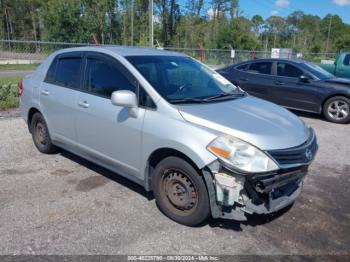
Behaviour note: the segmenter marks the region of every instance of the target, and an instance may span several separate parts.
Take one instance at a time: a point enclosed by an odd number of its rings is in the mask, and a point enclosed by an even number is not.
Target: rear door
[[[238,83],[241,88],[250,94],[254,96],[269,100],[270,97],[269,92],[270,87],[273,85],[272,66],[272,62],[260,61],[262,62],[254,62],[247,66],[245,71],[242,70],[239,76]]]
[[[76,101],[81,85],[82,59],[82,52],[71,52],[59,55],[54,59],[49,69],[46,77],[41,86],[40,95],[40,108],[48,125],[51,137],[57,144],[61,143],[69,147],[75,144],[76,138],[75,126],[76,106]]]
[[[286,62],[276,62],[276,68],[274,86],[271,90],[272,97],[273,97],[272,101],[278,104],[291,108],[300,109],[310,111],[318,112],[320,105],[320,99],[317,95],[321,89],[316,86],[312,80],[311,76],[301,68],[293,64]],[[299,77],[303,75],[310,77],[310,81],[306,82],[301,81]]]
[[[83,83],[84,91],[79,96],[76,106],[79,111],[77,118],[77,134],[80,151],[89,158],[97,159],[101,163],[106,165],[122,173],[132,174],[136,176],[139,174],[141,148],[142,144],[141,140],[142,128],[145,111],[143,108],[139,108],[139,114],[137,118],[129,116],[128,108],[112,105],[110,100],[112,92],[119,90],[128,90],[137,93],[138,84],[131,74],[115,59],[106,55],[95,53],[87,53],[85,60],[85,75]]]

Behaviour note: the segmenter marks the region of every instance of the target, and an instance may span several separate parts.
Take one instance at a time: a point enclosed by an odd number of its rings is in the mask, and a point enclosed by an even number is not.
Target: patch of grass
[[[0,64],[0,71],[5,71],[22,70],[34,70],[40,65],[36,63],[37,64]]]
[[[19,103],[18,90],[18,84],[21,79],[21,77],[2,77],[4,78],[0,78],[0,109],[2,109],[13,108],[18,107]]]

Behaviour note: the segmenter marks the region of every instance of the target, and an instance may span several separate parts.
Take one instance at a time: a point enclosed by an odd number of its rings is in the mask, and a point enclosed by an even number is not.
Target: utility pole
[[[331,31],[332,21],[333,16],[331,14],[330,19],[328,31],[328,35],[327,37],[326,48],[325,53],[328,53],[329,45],[330,35]]]
[[[153,0],[149,0],[149,43],[150,47],[153,47],[154,39],[154,34],[153,21],[154,23],[153,18],[153,11],[154,9],[153,4]]]
[[[131,9],[130,7],[131,11],[131,46],[133,46],[134,38],[133,40],[134,36],[134,0],[131,0]]]

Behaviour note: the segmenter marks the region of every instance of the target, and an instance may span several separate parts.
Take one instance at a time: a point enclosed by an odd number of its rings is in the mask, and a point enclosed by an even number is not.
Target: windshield
[[[186,103],[199,102],[203,102],[221,99],[229,99],[235,97],[244,95],[244,92],[214,71],[188,57],[174,56],[130,56],[126,58],[143,76],[156,90],[161,96],[171,103],[177,103],[182,102]]]
[[[305,63],[305,65],[313,75],[320,79],[327,79],[334,78],[335,76],[322,68],[319,66],[315,64],[311,63]]]

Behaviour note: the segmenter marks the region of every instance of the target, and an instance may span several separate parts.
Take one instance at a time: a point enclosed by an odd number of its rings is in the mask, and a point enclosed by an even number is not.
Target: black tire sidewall
[[[206,220],[210,214],[210,209],[208,192],[202,177],[201,177],[196,169],[190,164],[186,161],[180,158],[176,157],[168,157],[159,162],[154,171],[152,179],[152,186],[154,195],[159,208],[164,214],[173,220],[181,224],[189,226],[195,226],[200,224]],[[175,214],[169,209],[165,203],[166,200],[162,199],[160,192],[160,184],[165,170],[169,169],[173,169],[182,171],[191,180],[195,187],[197,191],[198,198],[198,202],[194,211],[190,214],[186,216],[182,216]]]
[[[338,121],[332,118],[328,115],[328,108],[331,103],[336,100],[340,100],[346,102],[349,106],[350,108],[350,99],[347,98],[342,96],[334,96],[336,97],[329,98],[325,103],[323,109],[323,114],[326,119],[331,122],[336,123],[342,124],[346,124],[350,122],[350,114],[344,119]]]
[[[53,153],[56,149],[57,148],[53,145],[51,140],[49,131],[45,120],[41,114],[39,113],[35,113],[32,118],[30,125],[30,129],[32,134],[32,138],[34,143],[36,147],[40,152],[50,154],[48,153]],[[46,130],[45,129],[47,136],[47,141],[46,145],[39,144],[35,137],[35,133],[36,131],[35,127],[38,122],[41,122]]]

